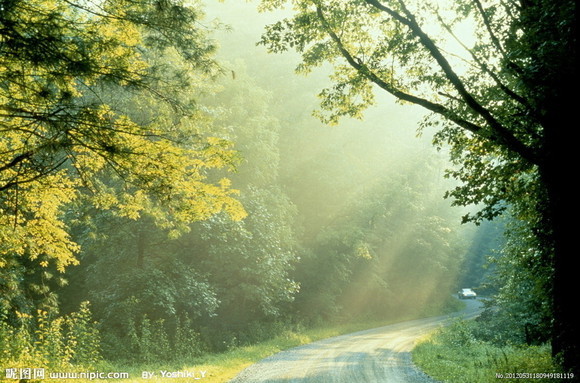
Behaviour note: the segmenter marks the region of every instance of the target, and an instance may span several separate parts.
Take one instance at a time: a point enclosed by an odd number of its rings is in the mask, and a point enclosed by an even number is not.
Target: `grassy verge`
[[[0,373],[0,382],[3,377],[13,381],[27,374],[25,379],[31,383],[41,382],[46,380],[62,382],[73,380],[79,383],[86,383],[98,381],[118,381],[123,383],[170,382],[174,383],[200,381],[211,383],[220,383],[227,382],[248,366],[277,352],[323,339],[367,329],[379,327],[398,322],[433,315],[439,315],[446,311],[454,311],[455,307],[450,306],[438,310],[434,309],[421,315],[401,316],[382,321],[354,320],[345,324],[326,325],[308,329],[299,326],[293,330],[282,330],[278,336],[252,345],[237,347],[223,353],[206,354],[194,359],[178,360],[168,363],[154,363],[130,365],[119,363],[93,360],[86,369],[70,362],[51,364],[45,361],[60,361],[59,357],[62,346],[60,342],[46,342],[46,337],[42,337],[43,342],[30,343],[33,338],[26,328],[17,330],[6,327],[3,334],[13,341],[7,346],[16,344],[22,346],[5,355],[4,359],[0,359],[0,363],[7,366]],[[55,333],[62,338],[63,334],[58,331],[46,331],[49,335]],[[12,355],[19,355],[23,358],[5,358]],[[43,355],[53,356],[53,358],[44,360]],[[35,367],[52,365],[52,368],[37,368]],[[6,352],[11,351],[5,347],[0,348]],[[37,374],[41,369],[44,375]]]
[[[505,381],[532,382],[555,382],[560,380],[556,378],[559,371],[557,367],[553,362],[549,346],[500,346],[478,340],[471,335],[469,328],[472,324],[467,321],[459,321],[451,326],[440,330],[419,342],[413,353],[413,359],[416,365],[426,373],[439,381],[453,383],[477,383]],[[541,374],[547,374],[543,379]]]
[[[294,347],[310,343],[319,340],[376,327],[387,325],[397,321],[383,322],[372,321],[322,327],[300,331],[286,331],[282,334],[272,339],[249,346],[239,347],[220,354],[208,354],[201,357],[192,363],[173,363],[169,365],[142,365],[128,368],[111,365],[100,365],[100,371],[114,372],[125,372],[129,373],[130,378],[121,380],[125,383],[142,382],[156,383],[172,381],[172,383],[191,382],[192,376],[205,383],[223,383],[229,381],[245,368],[262,359],[281,351]],[[190,373],[189,377],[168,379],[162,376],[161,371],[178,371],[183,374]],[[147,379],[142,376],[146,372],[154,372],[154,376]],[[75,380],[79,383],[84,380]]]
[[[131,366],[125,366],[108,363],[102,363],[92,370],[101,372],[105,374],[112,373],[127,373],[129,378],[113,380],[125,383],[177,383],[199,381],[206,383],[222,383],[227,382],[248,366],[278,352],[294,347],[310,343],[319,340],[363,330],[378,327],[413,318],[399,318],[391,321],[361,321],[354,323],[327,326],[309,329],[293,331],[285,331],[278,336],[269,340],[245,347],[238,347],[226,352],[217,354],[206,354],[194,361],[173,362],[168,364],[155,364]],[[100,381],[97,379],[86,379],[76,378],[74,382],[85,383]]]

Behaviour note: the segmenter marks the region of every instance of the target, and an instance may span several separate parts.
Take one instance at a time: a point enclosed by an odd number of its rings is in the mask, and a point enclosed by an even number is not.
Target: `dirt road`
[[[323,340],[279,353],[250,366],[229,383],[397,383],[427,383],[433,381],[412,364],[410,352],[416,339],[422,335],[442,325],[454,317],[461,316],[468,318],[478,315],[482,305],[479,300],[467,301],[466,310],[450,315],[409,321]]]

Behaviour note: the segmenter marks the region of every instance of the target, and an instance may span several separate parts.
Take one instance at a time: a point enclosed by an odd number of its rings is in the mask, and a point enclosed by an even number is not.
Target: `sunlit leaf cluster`
[[[465,216],[464,221],[492,219],[508,211],[535,233],[545,266],[550,266],[553,278],[543,286],[545,296],[554,300],[554,332],[551,340],[556,354],[561,352],[567,368],[578,369],[578,346],[570,339],[579,337],[574,326],[577,316],[563,298],[576,282],[568,249],[571,244],[566,222],[568,190],[567,180],[561,174],[561,167],[568,161],[564,147],[570,144],[564,119],[572,119],[577,68],[576,2],[546,0],[534,2],[475,0],[414,2],[402,0],[299,0],[277,1],[262,0],[262,7],[269,11],[291,5],[292,15],[268,28],[260,41],[272,52],[295,50],[303,57],[298,69],[301,73],[326,64],[333,68],[332,86],[322,91],[319,116],[323,121],[334,123],[341,117],[360,117],[362,112],[373,100],[370,89],[383,91],[401,102],[414,104],[432,112],[422,128],[437,128],[434,139],[438,147],[448,149],[454,165],[446,174],[461,183],[446,194],[458,205],[479,207],[479,211]],[[519,264],[524,269],[530,266]]]
[[[136,220],[147,210],[155,217],[159,226],[170,229],[177,235],[185,230],[190,222],[206,219],[224,210],[234,219],[242,219],[245,213],[227,179],[208,179],[211,169],[232,169],[238,161],[231,142],[204,134],[208,121],[195,106],[195,98],[210,87],[204,85],[215,76],[218,68],[212,57],[214,46],[206,36],[206,29],[197,23],[201,16],[197,9],[172,1],[133,1],[75,2],[59,0],[3,1],[0,6],[0,212],[0,265],[7,274],[11,268],[30,260],[39,268],[55,267],[60,273],[75,263],[79,247],[71,238],[64,217],[72,202],[81,200],[100,209],[111,209],[121,216]]]
[[[307,73],[316,67],[330,64],[335,70],[331,76],[332,86],[321,91],[320,109],[314,114],[327,123],[337,123],[341,117],[362,118],[363,111],[375,102],[374,91],[380,88],[401,101],[419,105],[434,113],[424,126],[442,125],[435,138],[436,145],[451,148],[452,158],[462,169],[449,172],[464,182],[464,186],[451,193],[462,206],[474,203],[487,207],[480,217],[493,217],[503,210],[502,204],[512,203],[520,198],[520,193],[503,192],[519,173],[526,179],[540,160],[537,153],[543,135],[542,118],[534,107],[528,84],[522,81],[522,72],[529,70],[529,51],[520,17],[522,10],[510,2],[465,1],[449,3],[436,1],[416,3],[368,0],[364,1],[312,1],[262,2],[262,7],[267,10],[292,4],[293,16],[268,26],[260,42],[272,52],[296,50],[303,56],[297,72]],[[486,156],[489,160],[479,161]]]

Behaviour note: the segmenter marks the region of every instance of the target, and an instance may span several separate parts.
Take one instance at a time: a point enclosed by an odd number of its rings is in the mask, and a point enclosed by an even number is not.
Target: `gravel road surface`
[[[434,383],[432,379],[420,371],[412,364],[410,352],[417,338],[457,317],[471,318],[476,316],[481,312],[482,303],[478,300],[466,301],[467,305],[465,310],[449,315],[403,322],[383,327],[330,338],[281,352],[265,359],[247,368],[229,383],[397,383]]]

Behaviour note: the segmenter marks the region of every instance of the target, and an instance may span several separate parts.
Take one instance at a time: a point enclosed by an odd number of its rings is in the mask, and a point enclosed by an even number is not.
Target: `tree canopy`
[[[144,211],[156,211],[157,223],[178,233],[190,222],[205,219],[221,211],[227,211],[233,219],[241,219],[245,214],[226,178],[208,179],[210,169],[232,168],[238,159],[231,143],[223,139],[209,136],[203,130],[205,117],[196,107],[192,94],[204,92],[205,83],[219,72],[211,55],[214,49],[203,27],[197,24],[198,10],[173,1],[107,1],[96,3],[45,0],[25,1],[2,1],[0,9],[0,265],[7,292],[15,292],[22,269],[45,269],[52,265],[60,272],[77,262],[78,245],[71,239],[64,216],[70,203],[82,196],[99,209],[113,209],[120,215],[136,220]],[[11,299],[9,294],[2,298],[4,309]],[[161,56],[172,57],[172,61],[156,59]]]
[[[563,252],[557,212],[563,184],[554,171],[560,155],[556,118],[567,106],[565,75],[576,58],[569,44],[575,25],[572,4],[469,0],[410,4],[402,0],[293,0],[262,0],[264,10],[292,4],[295,15],[268,27],[255,51],[248,50],[247,32],[264,33],[248,4],[206,3],[207,10],[244,19],[242,34],[219,35],[201,11],[203,3],[174,0],[2,0],[0,8],[0,364],[86,370],[104,358],[119,363],[189,362],[203,353],[227,350],[307,325],[361,319],[393,320],[444,311],[457,305],[451,294],[460,282],[474,286],[483,281],[482,265],[497,229],[460,226],[460,218],[477,223],[500,216],[511,233],[493,267],[498,285],[494,321],[482,330],[490,340],[534,343],[550,340],[568,368],[574,362],[574,315],[561,293],[571,282],[570,258]],[[376,90],[432,112],[423,122],[421,132],[437,128],[434,139],[437,148],[449,147],[453,165],[442,181],[443,159],[426,141],[415,138],[418,116],[403,116],[394,106],[366,109],[378,100]],[[311,77],[288,76],[289,56],[275,58],[262,51],[264,46],[275,53],[295,48],[303,57],[296,70]],[[446,189],[456,205],[478,205],[478,209],[452,209],[441,197]],[[322,89],[316,119],[306,113],[317,104],[312,88]],[[331,68],[330,81],[317,75]]]
[[[460,180],[462,184],[449,192],[457,205],[477,204],[483,208],[477,213],[464,219],[478,222],[496,217],[508,208],[532,227],[542,244],[542,263],[553,269],[551,286],[545,293],[553,298],[554,325],[551,336],[554,353],[562,355],[567,368],[578,368],[578,334],[574,327],[577,317],[562,298],[574,284],[570,254],[565,254],[562,216],[565,184],[557,175],[563,159],[564,133],[560,126],[562,117],[573,110],[570,96],[576,76],[575,1],[493,1],[421,2],[362,0],[343,1],[323,0],[298,0],[292,1],[262,0],[263,10],[272,10],[290,4],[293,10],[292,16],[268,26],[260,42],[273,53],[294,49],[302,55],[302,61],[297,67],[298,72],[307,73],[328,62],[334,69],[331,86],[322,91],[319,115],[324,122],[335,123],[343,116],[360,117],[364,109],[373,103],[375,89],[386,91],[401,102],[419,105],[432,113],[424,126],[439,126],[434,142],[439,146],[450,145],[451,158],[459,167],[447,174]],[[467,35],[460,30],[469,26]]]

